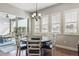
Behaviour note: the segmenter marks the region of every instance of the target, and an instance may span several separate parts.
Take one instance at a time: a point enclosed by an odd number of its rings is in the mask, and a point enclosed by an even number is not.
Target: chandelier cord
[[[36,5],[36,16],[38,16],[37,13],[37,2]]]

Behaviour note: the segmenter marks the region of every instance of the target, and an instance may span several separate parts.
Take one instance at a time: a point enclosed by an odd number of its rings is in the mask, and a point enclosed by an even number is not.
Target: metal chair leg
[[[19,57],[21,54],[21,50],[19,48]]]
[[[18,47],[16,51],[16,56],[18,56]]]

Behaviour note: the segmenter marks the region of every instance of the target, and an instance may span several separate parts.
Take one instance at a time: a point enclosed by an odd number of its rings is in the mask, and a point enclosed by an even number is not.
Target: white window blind
[[[78,14],[77,10],[70,10],[64,13],[64,22],[65,20],[64,25],[65,23],[64,28],[64,33],[77,33],[77,16],[78,16],[77,12]]]
[[[34,20],[34,25],[35,29],[34,27],[35,34],[36,33],[40,32],[40,19],[36,20],[38,21]]]
[[[42,32],[48,32],[48,15],[44,16],[43,15],[42,22]]]
[[[23,29],[26,33],[27,31],[27,18],[26,18],[22,20],[18,20],[18,27],[25,28]]]
[[[61,18],[59,13],[55,14],[53,14],[52,17],[52,32],[55,33],[60,33],[60,26]]]

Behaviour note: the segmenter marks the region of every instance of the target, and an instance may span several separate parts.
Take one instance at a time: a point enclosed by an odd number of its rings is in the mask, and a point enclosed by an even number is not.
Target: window
[[[26,19],[18,20],[18,34],[28,34],[26,33],[27,31],[27,19],[25,18]],[[16,21],[14,21],[13,24],[13,28],[14,30],[12,31],[16,32]]]
[[[36,20],[38,21],[34,20],[34,26],[35,28],[34,29],[35,33],[39,33],[40,31],[40,19]]]
[[[59,12],[58,14],[53,14],[52,17],[52,32],[55,33],[60,33],[60,27],[61,29],[60,24],[61,20]]]
[[[12,30],[11,28],[12,32],[12,34],[15,30],[16,25],[16,21],[12,21],[11,24],[12,22]]]
[[[15,16],[14,15],[2,12],[0,12],[0,29],[1,27],[0,31],[0,35],[5,35],[9,34],[11,30],[10,25],[12,27],[13,24],[10,24],[10,20],[15,18]],[[7,16],[9,17],[6,17]]]
[[[49,37],[47,36],[42,36],[42,41],[49,41]]]
[[[71,10],[64,13],[64,19],[65,23],[64,28],[64,33],[77,33],[77,10]]]
[[[27,19],[22,19],[24,20],[18,20],[18,25],[20,32],[24,32],[23,33],[27,32]]]
[[[47,15],[43,17],[42,20],[42,32],[48,32],[48,16]]]
[[[0,29],[1,27],[0,31],[0,35],[5,35],[9,33],[9,20],[6,18],[0,17]]]

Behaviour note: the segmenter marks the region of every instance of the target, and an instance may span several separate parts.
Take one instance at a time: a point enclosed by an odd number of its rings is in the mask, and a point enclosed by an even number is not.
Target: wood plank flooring
[[[53,55],[56,56],[78,56],[78,52],[77,51],[73,51],[61,48],[57,47],[55,47]]]
[[[75,51],[68,50],[56,47],[55,47],[53,51],[53,57],[54,56],[78,56],[78,53]],[[0,56],[16,56],[16,50],[15,50],[13,51],[12,51],[8,53],[3,53],[1,50],[0,52]],[[25,51],[22,51],[22,52],[21,56],[25,56]],[[49,51],[48,53],[49,55],[47,56],[50,56],[50,54],[52,51]]]

